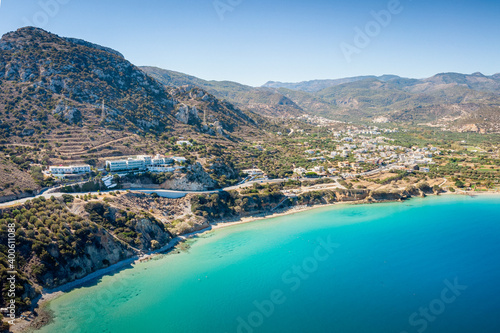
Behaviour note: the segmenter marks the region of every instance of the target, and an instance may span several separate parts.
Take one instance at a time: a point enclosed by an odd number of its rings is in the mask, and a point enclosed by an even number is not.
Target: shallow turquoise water
[[[412,200],[408,202],[370,205],[342,205],[230,227],[206,234],[191,242],[192,248],[186,253],[165,256],[103,278],[92,286],[79,288],[51,302],[50,307],[55,313],[55,321],[39,332],[87,332],[91,333],[166,332],[238,332],[242,333],[275,332],[373,332],[378,333],[399,332],[500,332],[500,198],[492,196],[471,197],[447,196]]]

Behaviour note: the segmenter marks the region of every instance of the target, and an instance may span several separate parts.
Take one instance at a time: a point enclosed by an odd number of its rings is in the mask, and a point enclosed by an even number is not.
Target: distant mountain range
[[[208,81],[186,74],[153,67],[137,67],[129,62],[117,51],[82,40],[60,37],[37,28],[24,28],[4,35],[0,41],[0,111],[3,119],[0,125],[4,136],[43,132],[42,123],[47,130],[59,123],[100,126],[137,133],[156,132],[180,128],[175,124],[188,125],[187,130],[228,135],[241,133],[240,127],[259,129],[258,122],[262,125],[262,115],[268,118],[291,118],[307,114],[348,121],[403,122],[443,127],[453,130],[471,130],[486,132],[500,132],[500,73],[488,77],[478,72],[470,75],[455,73],[442,73],[426,79],[403,78],[395,75],[363,76],[331,80],[318,80],[296,83],[269,82],[261,87],[253,87],[229,81]],[[101,105],[104,100],[107,112],[101,115]]]
[[[283,88],[294,90],[309,92],[317,92],[330,87],[336,86],[341,84],[348,83],[370,79],[376,79],[383,82],[400,77],[393,75],[384,75],[382,76],[361,76],[345,78],[329,80],[317,80],[305,81],[297,83],[287,83],[270,81],[263,85],[263,87],[274,88],[276,89]]]
[[[140,68],[163,84],[175,86],[181,84],[200,86],[219,98],[226,99],[242,108],[247,108],[264,116],[296,116],[302,114],[316,115],[334,119],[350,121],[360,121],[425,123],[431,126],[438,126],[454,130],[469,130],[485,132],[500,132],[500,74],[486,76],[480,73],[467,74],[451,73],[442,73],[426,79],[403,78],[395,75],[371,76],[363,76],[331,80],[316,80],[297,83],[268,82],[261,87],[251,87],[228,81],[207,81],[181,73],[150,67]]]

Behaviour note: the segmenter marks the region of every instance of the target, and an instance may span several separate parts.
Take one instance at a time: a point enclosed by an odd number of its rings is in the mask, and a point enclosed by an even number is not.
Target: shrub
[[[64,202],[66,203],[70,203],[74,201],[74,197],[71,195],[67,194],[63,194],[62,197]]]

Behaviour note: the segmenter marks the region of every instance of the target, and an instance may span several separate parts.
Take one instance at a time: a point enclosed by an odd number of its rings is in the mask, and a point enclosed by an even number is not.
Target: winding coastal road
[[[0,208],[14,206],[22,204],[29,200],[40,197],[44,197],[47,199],[53,196],[57,198],[61,197],[65,194],[78,195],[84,195],[86,194],[97,195],[100,193],[107,193],[116,191],[117,190],[108,190],[110,191],[92,192],[64,193],[59,192],[55,193],[45,193],[38,195],[34,197],[29,197],[8,202],[0,203]],[[190,191],[179,191],[156,189],[149,189],[129,189],[132,191],[147,193],[156,193],[163,197],[170,198],[174,199],[181,198],[190,193],[214,193],[223,190],[198,192]],[[118,191],[125,191],[128,189],[120,189]]]
[[[250,187],[254,184],[269,184],[287,181],[289,179],[284,178],[280,179],[265,179],[255,180],[217,190],[205,191],[187,191],[169,190],[153,188],[141,188],[117,189],[120,191],[132,190],[131,191],[147,193],[147,194],[156,193],[162,197],[174,199],[182,198],[188,194],[209,194],[223,191],[227,191]],[[44,197],[47,199],[53,196],[57,198],[62,197],[65,193],[58,192],[53,194],[50,189],[44,192],[34,197],[29,197],[8,202],[0,203],[0,208],[20,205],[29,200],[39,197]],[[70,193],[72,195],[83,195],[87,194],[96,195],[109,192],[113,192],[117,190],[108,190],[110,191]],[[325,185],[335,186],[341,188],[345,188],[338,183],[338,177],[325,177],[321,179],[332,179],[336,181],[336,183],[324,184]],[[300,181],[312,180],[309,178],[301,178]]]

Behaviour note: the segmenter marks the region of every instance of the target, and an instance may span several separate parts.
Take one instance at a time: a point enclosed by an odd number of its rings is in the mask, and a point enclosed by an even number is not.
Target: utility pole
[[[102,104],[101,117],[101,121],[104,121],[106,117],[105,106],[105,102],[103,97]]]

